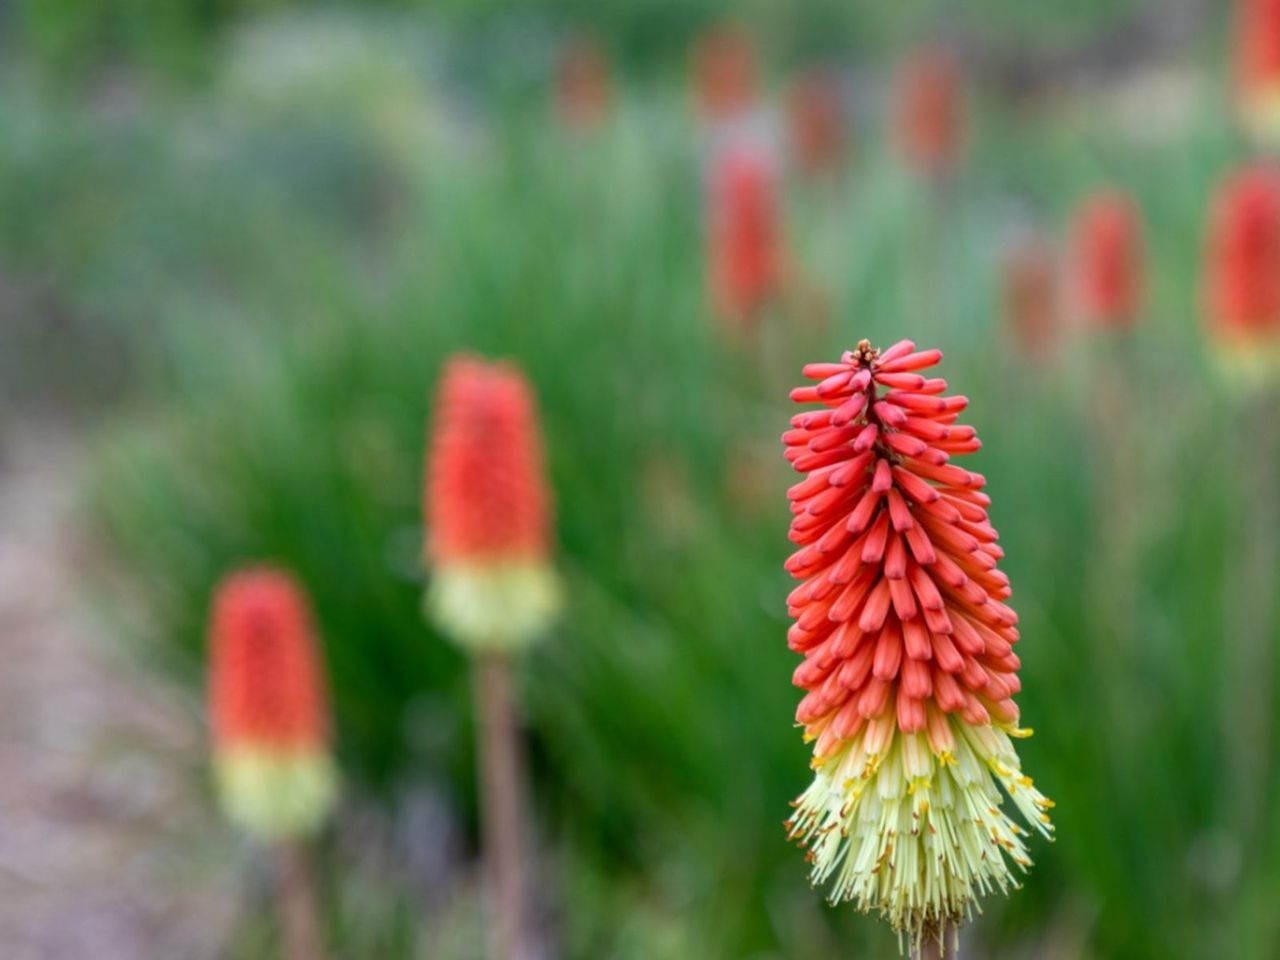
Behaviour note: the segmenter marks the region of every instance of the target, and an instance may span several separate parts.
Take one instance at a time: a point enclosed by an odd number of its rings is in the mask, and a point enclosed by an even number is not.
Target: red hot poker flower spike
[[[602,47],[592,37],[580,36],[566,41],[560,51],[556,67],[555,86],[555,109],[561,120],[568,129],[584,133],[598,128],[605,120],[609,110],[611,95],[608,59]]]
[[[210,631],[209,704],[216,772],[224,807],[231,819],[252,832],[267,837],[296,835],[316,828],[330,809],[334,794],[335,776],[329,752],[329,724],[327,698],[310,614],[303,591],[287,573],[266,567],[231,574],[218,587],[214,601]]]
[[[1048,802],[1023,773],[1010,738],[1030,734],[1018,726],[1017,617],[1005,602],[1011,596],[980,476],[951,461],[980,447],[973,428],[956,423],[968,400],[945,394],[946,382],[923,374],[942,357],[938,350],[919,351],[907,340],[880,352],[864,340],[835,363],[809,364],[804,374],[817,383],[792,391],[792,399],[821,407],[796,415],[784,438],[787,460],[808,477],[791,489],[791,539],[798,547],[785,566],[801,583],[787,599],[793,618],[788,644],[805,657],[793,680],[807,692],[796,714],[814,748],[815,781],[796,802],[789,833],[807,847],[814,883],[833,879],[831,897],[883,915],[913,946],[965,921],[981,893],[1017,885],[1011,867],[1027,868],[1026,831],[1005,813],[999,785],[1031,826],[1049,836]]]
[[[1269,167],[1257,166],[1234,173],[1219,188],[1210,211],[1205,272],[1205,308],[1207,325],[1216,353],[1225,373],[1244,387],[1280,378],[1280,173]]]
[[[427,561],[434,574],[428,605],[444,630],[462,644],[478,649],[510,648],[524,644],[542,630],[558,608],[558,584],[549,558],[550,508],[541,441],[533,395],[523,375],[512,365],[461,355],[449,361],[439,387],[429,452],[424,497]]]
[[[1132,326],[1141,308],[1144,278],[1144,249],[1142,225],[1139,210],[1125,194],[1112,191],[1098,192],[1086,202],[1077,216],[1073,239],[1076,293],[1084,320],[1099,327],[1120,328]]]
[[[898,132],[903,152],[907,160],[916,170],[933,177],[939,177],[951,171],[958,162],[964,130],[964,108],[960,72],[955,60],[943,49],[930,47],[916,52],[904,66],[898,80]]]
[[[849,150],[848,124],[841,92],[839,76],[834,70],[821,69],[807,72],[797,79],[789,92],[787,118],[792,156],[800,172],[809,177],[831,176],[839,172],[847,161]]]
[[[1238,0],[1236,26],[1236,78],[1240,115],[1245,128],[1258,142],[1275,145],[1280,141],[1280,0]]]
[[[782,266],[782,226],[776,169],[765,148],[745,140],[727,142],[713,154],[709,185],[707,235],[710,294],[717,314],[739,333],[759,318],[760,311],[776,298],[781,284]]]
[[[711,123],[719,123],[736,119],[754,106],[758,97],[759,71],[755,47],[748,33],[737,25],[725,23],[709,31],[700,38],[691,54],[693,92],[698,110],[704,120]]]
[[[1049,240],[1036,232],[1021,236],[1008,248],[1002,262],[1002,293],[1003,315],[1012,338],[1020,354],[1033,362],[1044,362],[1054,354],[1059,331],[1057,266],[1055,252]]]

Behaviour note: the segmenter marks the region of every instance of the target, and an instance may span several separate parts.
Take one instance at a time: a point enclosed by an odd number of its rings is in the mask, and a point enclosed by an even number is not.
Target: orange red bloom
[[[567,128],[584,132],[597,128],[604,120],[609,110],[611,95],[608,60],[601,46],[592,38],[580,36],[567,40],[560,50],[555,79],[555,104],[557,113]]]
[[[1079,211],[1074,225],[1073,246],[1074,281],[1080,309],[1086,321],[1099,327],[1120,328],[1132,326],[1138,317],[1144,290],[1145,255],[1142,224],[1138,208],[1128,196],[1117,191],[1100,191],[1088,199]]]
[[[917,51],[904,65],[898,79],[897,125],[902,151],[909,164],[922,173],[935,177],[948,173],[958,164],[964,132],[964,102],[961,73],[955,59],[946,51],[937,47],[927,47]]]
[[[215,761],[222,797],[229,816],[249,830],[269,836],[303,832],[317,825],[331,806],[334,778],[329,755],[329,721],[327,697],[313,626],[305,595],[294,579],[283,571],[262,567],[234,573],[223,580],[215,592],[209,636],[209,706]]]
[[[831,70],[813,70],[800,76],[789,91],[787,117],[792,157],[799,170],[807,176],[830,175],[840,170],[847,158],[849,147],[848,126],[837,73]]]
[[[783,266],[782,216],[775,165],[765,149],[745,140],[728,142],[713,154],[708,191],[707,234],[709,283],[712,302],[719,315],[739,331],[758,319],[760,311],[777,297],[781,287]]]
[[[746,31],[735,24],[722,24],[704,34],[694,47],[691,62],[693,93],[697,108],[703,119],[715,123],[733,119],[751,109],[758,99],[759,67],[754,44]]]
[[[880,353],[863,340],[836,363],[810,364],[804,374],[818,383],[792,391],[792,399],[821,407],[795,416],[784,438],[787,460],[808,477],[788,491],[793,517],[789,537],[798,547],[785,566],[801,583],[788,597],[790,647],[805,656],[793,679],[806,692],[796,714],[814,748],[815,782],[799,799],[788,827],[808,847],[815,883],[835,878],[831,896],[884,916],[915,945],[965,920],[980,893],[1016,885],[1009,866],[1028,867],[1024,830],[1001,810],[1000,786],[1030,824],[1049,835],[1048,802],[1023,773],[1009,737],[1025,736],[1013,698],[1018,691],[1017,616],[1008,605],[1010,582],[997,566],[1003,554],[988,516],[984,477],[951,462],[981,446],[972,427],[956,423],[968,400],[946,394],[946,381],[922,374],[942,358],[937,350],[918,351],[905,340]]]
[[[1218,357],[1229,376],[1246,385],[1280,378],[1280,172],[1268,166],[1258,165],[1235,172],[1222,183],[1213,199],[1208,228],[1204,293],[1207,328]]]
[[[511,364],[458,355],[447,363],[437,394],[429,446],[424,500],[426,560],[434,574],[431,604],[442,626],[461,643],[479,647],[508,647],[529,640],[553,614],[558,593],[550,563],[550,500],[545,477],[544,457],[533,394],[523,375]]]
[[[1004,317],[1015,344],[1022,355],[1035,360],[1044,360],[1052,353],[1059,330],[1058,275],[1055,253],[1050,243],[1041,235],[1024,236],[1006,253],[1002,265],[1002,296]]]
[[[1238,0],[1236,22],[1236,81],[1241,118],[1249,132],[1260,141],[1273,144],[1280,141],[1280,0]]]

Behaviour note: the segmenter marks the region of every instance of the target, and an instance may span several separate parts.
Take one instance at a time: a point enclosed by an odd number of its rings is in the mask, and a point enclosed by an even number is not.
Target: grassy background
[[[606,129],[586,138],[565,135],[524,82],[552,57],[536,43],[506,68],[515,94],[493,98],[492,65],[460,77],[457,51],[492,42],[379,15],[357,20],[325,14],[241,26],[208,49],[210,75],[190,90],[128,82],[69,97],[28,62],[0,95],[0,258],[35,308],[13,317],[25,359],[0,362],[11,385],[34,383],[90,425],[86,515],[105,547],[94,601],[147,661],[198,686],[209,588],[229,565],[264,558],[295,568],[315,599],[333,685],[348,799],[323,851],[332,935],[349,957],[476,957],[473,762],[465,661],[420,616],[420,462],[432,388],[444,357],[461,347],[518,359],[536,385],[547,435],[569,609],[557,634],[529,658],[523,678],[547,930],[563,956],[637,958],[895,956],[887,929],[820,901],[779,824],[808,777],[785,643],[785,391],[804,361],[833,355],[864,335],[884,345],[904,335],[946,351],[942,374],[973,401],[969,417],[986,444],[971,465],[987,475],[1023,627],[1024,766],[1057,804],[1058,843],[1038,846],[1024,892],[988,902],[967,950],[975,956],[1268,957],[1280,951],[1271,656],[1250,668],[1233,644],[1245,566],[1277,533],[1251,525],[1250,477],[1261,471],[1255,432],[1272,411],[1252,412],[1213,377],[1199,332],[1197,279],[1205,205],[1217,179],[1244,155],[1223,111],[1219,64],[1199,55],[1166,72],[1019,107],[979,96],[966,169],[940,203],[898,166],[873,94],[861,94],[855,157],[844,183],[790,185],[788,231],[807,290],[768,316],[761,350],[733,348],[707,313],[702,282],[700,144],[681,89],[665,78],[625,85]],[[1148,310],[1132,336],[1072,333],[1054,365],[1033,369],[1011,353],[999,313],[998,264],[1014,230],[1031,222],[1057,231],[1079,199],[1100,183],[1131,189],[1145,213],[1152,266]],[[269,916],[250,906],[232,956],[263,957],[273,936]],[[1012,8],[994,4],[974,24],[1018,31]],[[888,37],[915,28],[909,17],[875,27]],[[1251,702],[1264,722],[1240,723]]]

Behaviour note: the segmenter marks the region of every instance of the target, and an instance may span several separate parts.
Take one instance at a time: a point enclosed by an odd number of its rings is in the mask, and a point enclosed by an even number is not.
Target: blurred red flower
[[[717,122],[732,119],[753,107],[758,99],[759,69],[755,47],[748,33],[736,24],[722,24],[707,32],[697,41],[692,52],[691,65],[694,99],[700,114],[706,121]]]
[[[608,59],[600,44],[591,37],[577,36],[566,41],[561,47],[555,75],[555,108],[562,122],[570,129],[585,132],[596,128],[605,120],[610,106],[611,90]]]
[[[792,156],[799,170],[807,176],[829,175],[839,171],[847,160],[849,149],[849,134],[838,74],[832,70],[820,69],[804,73],[792,84],[787,101],[788,130]]]
[[[1280,336],[1280,173],[1270,167],[1256,166],[1235,172],[1221,184],[1214,199],[1210,215],[1206,265],[1206,308],[1208,325],[1219,337],[1234,339],[1268,338]]]
[[[935,177],[948,173],[958,164],[964,133],[964,99],[961,72],[953,56],[941,47],[930,46],[917,50],[902,66],[898,79],[897,125],[901,148],[908,163],[916,170]]]
[[[558,607],[559,590],[549,559],[551,503],[545,475],[544,455],[533,393],[522,373],[512,364],[463,355],[449,360],[439,385],[428,451],[424,502],[426,561],[433,574],[429,605],[443,629],[457,641],[475,649],[511,648],[527,643],[545,626]]]
[[[1252,135],[1265,142],[1280,142],[1280,0],[1238,0],[1236,14],[1236,82],[1242,119]]]
[[[1053,353],[1059,331],[1058,272],[1055,251],[1049,241],[1039,233],[1020,238],[1017,244],[1009,248],[1002,262],[1001,276],[1003,316],[1016,348],[1022,356],[1035,361],[1043,361]]]
[[[1079,210],[1073,227],[1072,258],[1074,290],[1083,318],[1093,325],[1112,328],[1132,327],[1138,317],[1144,292],[1145,250],[1140,210],[1129,196],[1117,191],[1100,191],[1089,198]]]
[[[231,821],[260,838],[271,840],[294,837],[315,830],[327,816],[336,795],[337,776],[329,750],[330,722],[327,691],[311,616],[303,590],[288,573],[263,566],[230,574],[218,586],[214,597],[209,636],[209,709],[212,730],[214,773],[223,810]]]
[[[549,500],[545,483],[542,446],[533,397],[525,378],[514,365],[463,355],[448,361],[438,390],[424,502],[427,525],[428,564],[437,565],[456,561],[499,560],[513,557],[545,559],[548,550]]]
[[[775,165],[767,151],[749,142],[727,143],[713,154],[708,189],[707,231],[709,283],[713,304],[719,315],[739,332],[758,318],[760,310],[779,294],[783,265],[782,216]]]
[[[317,654],[316,641],[306,598],[293,577],[281,571],[264,567],[232,573],[216,588],[210,633],[210,712],[215,751],[248,744],[272,747],[325,749],[329,735],[327,698]]]

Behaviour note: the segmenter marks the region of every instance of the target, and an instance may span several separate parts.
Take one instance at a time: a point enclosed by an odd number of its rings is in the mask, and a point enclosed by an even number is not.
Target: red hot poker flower
[[[223,803],[230,818],[252,832],[271,837],[304,833],[318,825],[327,813],[333,800],[335,778],[329,753],[329,725],[327,696],[309,609],[303,591],[288,574],[268,567],[234,573],[222,581],[215,594],[210,629],[209,703],[216,771]]]
[[[692,71],[693,91],[698,110],[705,120],[714,123],[732,120],[751,109],[758,99],[759,71],[754,44],[745,30],[735,24],[721,24],[700,38],[692,53]]]
[[[837,73],[831,70],[813,70],[800,76],[791,89],[788,100],[788,127],[792,153],[799,170],[807,176],[824,176],[838,172],[845,162],[849,151],[848,126]]]
[[[719,315],[739,330],[758,318],[760,311],[779,294],[782,275],[782,224],[776,172],[772,159],[763,148],[746,140],[726,142],[713,156],[710,174],[707,223],[709,285],[712,301]]]
[[[603,49],[592,37],[580,36],[567,41],[561,48],[556,70],[555,87],[555,105],[557,113],[567,128],[581,133],[598,128],[606,118],[611,98],[608,60]]]
[[[1219,188],[1211,208],[1206,255],[1205,282],[1205,310],[1208,329],[1218,364],[1232,383],[1247,390],[1280,380],[1280,171],[1259,165],[1234,173]]]
[[[1280,173],[1260,166],[1241,170],[1224,181],[1216,194],[1210,216],[1206,270],[1207,315],[1210,326],[1219,336],[1230,338],[1266,337],[1280,333]]]
[[[1087,321],[1097,326],[1113,328],[1129,327],[1135,322],[1141,307],[1144,278],[1144,249],[1142,225],[1139,210],[1125,194],[1105,190],[1092,196],[1080,210],[1075,223],[1073,242],[1076,293],[1082,314]]]
[[[946,382],[920,373],[940,361],[939,350],[917,351],[908,340],[878,352],[864,340],[835,363],[810,364],[804,374],[818,384],[793,390],[795,401],[822,407],[796,416],[784,438],[787,459],[808,477],[789,491],[793,517],[789,537],[799,547],[785,566],[802,583],[788,597],[791,647],[805,656],[793,679],[806,692],[796,716],[814,746],[815,781],[796,802],[789,831],[807,846],[815,883],[834,878],[832,901],[851,899],[864,911],[877,911],[908,937],[913,947],[966,920],[979,894],[1016,885],[1010,866],[1029,867],[1024,830],[1003,811],[999,785],[1030,824],[1049,836],[1048,802],[1022,773],[1010,737],[1024,736],[1012,697],[1019,691],[1016,616],[1004,602],[1011,595],[1007,577],[997,569],[1002,553],[988,517],[983,477],[950,461],[980,448],[973,428],[956,424],[968,400],[945,394]]]
[[[1003,314],[1010,332],[1020,354],[1034,361],[1044,361],[1054,353],[1059,330],[1058,307],[1058,281],[1055,251],[1047,239],[1038,233],[1023,235],[1007,251],[1002,263],[1002,288]]]
[[[550,510],[541,440],[533,394],[522,374],[512,365],[461,355],[449,361],[439,387],[429,451],[424,496],[427,562],[434,572],[429,604],[443,628],[461,643],[477,648],[508,648],[526,643],[544,627],[557,608],[558,589],[549,558]]]
[[[1261,142],[1274,144],[1280,140],[1280,0],[1238,0],[1236,24],[1236,80],[1241,118],[1249,133]]]
[[[964,108],[960,72],[954,59],[941,48],[928,47],[918,51],[904,65],[898,80],[898,132],[903,152],[908,162],[919,171],[933,177],[944,175],[954,168],[958,162],[964,130]]]

